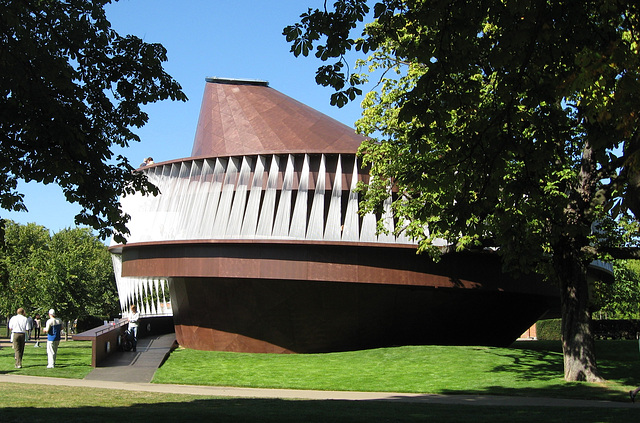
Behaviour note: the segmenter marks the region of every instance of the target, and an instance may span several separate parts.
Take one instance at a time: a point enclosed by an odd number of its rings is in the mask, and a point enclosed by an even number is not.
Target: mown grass
[[[619,400],[627,402],[629,389],[640,380],[640,364],[637,341],[605,341],[597,343],[597,351],[601,370],[608,381],[602,384],[568,383],[563,380],[563,361],[560,343],[552,341],[527,341],[515,343],[511,348],[460,346],[410,346],[338,353],[289,355],[271,354],[247,354],[176,349],[170,358],[156,373],[153,382],[157,383],[328,390],[454,394],[483,394]]]
[[[94,422],[152,421],[156,423],[168,423],[197,421],[210,422],[306,422],[311,423],[344,422],[472,422],[476,423],[495,422],[526,422],[569,423],[608,422],[615,423],[638,422],[638,410],[631,408],[606,409],[602,408],[529,407],[470,406],[416,403],[392,401],[340,401],[220,398],[185,395],[74,388],[59,386],[45,386],[0,383],[2,402],[0,406],[0,421],[4,423],[41,422]]]
[[[607,341],[596,343],[600,368],[609,381],[603,384],[565,383],[562,378],[562,356],[559,342],[518,342],[510,348],[429,346],[388,348],[344,353],[292,355],[224,353],[177,349],[156,373],[154,382],[162,383],[333,390],[346,390],[462,394],[520,395],[628,401],[628,390],[640,380],[640,364],[637,341]],[[0,422],[117,422],[134,419],[153,419],[154,423],[197,420],[233,422],[407,422],[418,421],[465,422],[637,422],[638,410],[631,408],[610,409],[594,408],[465,406],[388,401],[322,401],[224,398],[80,388],[0,383]],[[91,342],[61,342],[56,369],[46,369],[46,349],[27,344],[23,369],[13,368],[13,351],[10,347],[0,348],[0,373],[77,378],[82,378],[90,371]]]
[[[628,401],[628,391],[640,383],[640,357],[637,341],[601,341],[596,343],[599,366],[607,382],[600,384],[568,383],[563,380],[561,345],[554,341],[517,342],[509,348],[501,348],[474,346],[411,346],[325,354],[251,354],[199,351],[178,348],[154,375],[153,383],[297,389],[421,393],[534,396]],[[46,347],[34,348],[32,342],[26,345],[22,369],[14,369],[13,350],[9,347],[0,348],[0,372],[34,376],[48,376],[68,378],[84,378],[91,370],[91,343],[87,341],[62,341],[60,345],[55,369],[47,369]]]
[[[8,373],[33,376],[44,376],[82,379],[92,370],[91,363],[91,356],[92,346],[90,341],[60,341],[56,362],[56,367],[52,369],[47,369],[46,337],[45,340],[40,342],[40,348],[35,348],[33,342],[28,342],[26,345],[21,369],[15,369],[14,351],[10,346],[0,347],[0,373]]]

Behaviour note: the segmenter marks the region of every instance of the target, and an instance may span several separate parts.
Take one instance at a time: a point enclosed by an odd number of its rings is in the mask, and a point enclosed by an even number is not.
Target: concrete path
[[[498,396],[478,395],[449,395],[373,392],[329,391],[316,391],[285,389],[265,389],[184,385],[156,384],[149,383],[155,371],[161,364],[169,353],[175,341],[175,334],[140,339],[136,352],[124,352],[115,354],[100,367],[95,369],[84,379],[72,379],[0,374],[0,383],[16,383],[94,388],[174,394],[182,394],[206,396],[281,399],[393,401],[459,405],[527,407],[532,406],[588,408],[631,408],[640,406],[630,402],[579,400],[552,398]]]
[[[528,407],[533,406],[583,408],[633,408],[636,404],[622,402],[575,400],[552,398],[512,397],[476,395],[448,395],[371,392],[315,391],[280,389],[263,389],[160,384],[71,379],[29,376],[21,376],[2,374],[0,378],[0,383],[17,383],[94,388],[174,394],[182,394],[217,397],[230,397],[278,399],[331,400],[353,400],[415,402],[430,404],[440,404],[480,406],[499,406]]]

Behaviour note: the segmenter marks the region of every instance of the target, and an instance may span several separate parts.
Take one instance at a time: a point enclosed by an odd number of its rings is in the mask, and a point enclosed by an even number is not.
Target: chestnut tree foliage
[[[120,208],[118,196],[135,192],[156,193],[157,189],[122,156],[114,157],[114,146],[125,147],[140,138],[132,131],[144,125],[149,118],[140,106],[165,99],[187,100],[179,84],[164,71],[162,64],[168,59],[163,45],[146,43],[134,36],[121,36],[113,30],[105,16],[104,6],[112,0],[0,0],[0,207],[9,210],[25,210],[22,193],[17,190],[17,180],[59,184],[69,202],[77,203],[83,208],[75,218],[76,223],[92,226],[104,237],[115,233],[117,241],[123,241],[122,234],[128,233],[126,225],[129,218]]]
[[[372,181],[366,188],[364,211],[380,211],[389,192],[395,192],[392,209],[399,227],[419,242],[419,249],[435,256],[443,253],[432,241],[445,238],[451,250],[495,248],[508,270],[539,272],[558,285],[561,293],[563,348],[566,380],[600,380],[590,328],[591,312],[587,271],[593,259],[636,258],[640,207],[640,4],[634,0],[597,0],[578,1],[524,0],[509,2],[498,0],[339,0],[334,4],[302,14],[299,22],[283,29],[295,56],[312,54],[326,62],[316,72],[317,83],[335,88],[331,103],[341,106],[361,93],[361,84],[370,80],[374,87],[363,99],[363,116],[356,127],[371,138],[360,147],[360,156],[371,168]],[[359,74],[350,70],[344,57],[352,49],[369,55]]]
[[[596,283],[594,293],[597,310],[597,317],[609,319],[640,319],[640,260],[616,260],[614,263],[615,281],[612,283]]]
[[[37,313],[45,316],[49,308],[55,308],[60,317],[70,320],[88,315],[101,316],[116,315],[119,311],[119,302],[110,254],[106,246],[87,228],[64,229],[52,235],[45,227],[32,223],[23,225],[7,220],[4,241],[0,248],[0,312],[5,316],[14,314],[18,307],[23,307],[31,317]]]

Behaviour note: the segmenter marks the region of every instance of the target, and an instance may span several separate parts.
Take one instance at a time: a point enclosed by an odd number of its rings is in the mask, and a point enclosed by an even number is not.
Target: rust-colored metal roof
[[[260,154],[304,153],[355,153],[364,137],[355,133],[355,130],[269,87],[266,81],[207,78],[192,153],[192,157],[238,156]]]

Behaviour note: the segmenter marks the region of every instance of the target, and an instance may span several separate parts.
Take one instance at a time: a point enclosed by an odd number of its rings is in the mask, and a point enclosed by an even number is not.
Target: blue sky
[[[284,27],[298,21],[298,16],[309,8],[323,7],[323,0],[278,0],[266,1],[244,0],[225,1],[221,0],[122,0],[106,7],[107,16],[115,30],[122,35],[133,34],[147,42],[163,44],[168,51],[169,61],[165,63],[165,70],[180,83],[189,99],[187,103],[166,101],[147,106],[146,110],[150,116],[149,123],[137,132],[142,141],[116,153],[127,156],[134,166],[140,163],[145,156],[152,156],[157,162],[190,156],[206,78],[210,76],[267,80],[271,87],[352,127],[360,115],[359,100],[341,109],[329,105],[330,89],[316,86],[314,76],[319,62],[314,58],[295,58],[289,51],[289,46],[281,32]],[[25,203],[29,211],[17,213],[0,210],[0,216],[23,224],[34,222],[56,232],[62,229],[75,226],[73,220],[80,208],[65,201],[60,188],[55,185],[28,184],[22,183],[19,188],[25,195]]]

